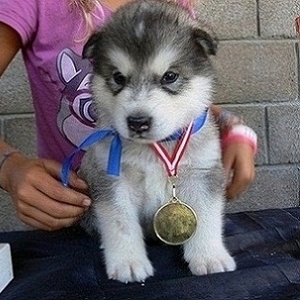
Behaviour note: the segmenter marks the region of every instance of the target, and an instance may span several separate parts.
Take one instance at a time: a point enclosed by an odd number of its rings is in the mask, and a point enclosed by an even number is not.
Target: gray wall
[[[205,0],[204,4],[197,1],[198,14],[211,24],[220,40],[218,53],[214,63],[219,78],[218,91],[215,102],[236,112],[244,118],[247,124],[257,132],[259,140],[259,149],[256,159],[257,164],[255,181],[249,191],[233,203],[228,205],[228,211],[251,210],[280,207],[299,206],[299,175],[300,147],[299,130],[300,116],[299,93],[299,42],[296,38],[294,27],[294,18],[300,14],[300,0],[226,0],[222,1],[214,0]],[[30,155],[34,155],[34,120],[28,86],[20,56],[18,56],[1,79],[0,133],[8,142]],[[0,228],[9,229],[15,226],[21,227],[20,223],[4,224],[3,220],[8,213],[13,217],[8,197],[1,191],[0,196],[4,205],[5,209],[0,210]]]
[[[215,102],[241,115],[245,120],[258,134],[259,150],[256,159],[256,179],[249,191],[232,204],[228,205],[229,211],[295,206],[299,206],[299,177],[300,145],[299,132],[300,114],[299,91],[299,41],[296,37],[294,26],[294,20],[300,13],[300,0],[286,0],[282,1],[274,0],[226,0],[222,1],[208,0],[198,4],[199,15],[207,19],[212,25],[220,40],[219,51],[215,60],[215,66],[219,76],[219,87]]]

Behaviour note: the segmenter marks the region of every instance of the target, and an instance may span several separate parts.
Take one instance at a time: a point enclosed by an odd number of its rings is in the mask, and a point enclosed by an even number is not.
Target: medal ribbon
[[[178,165],[187,147],[189,140],[190,139],[193,127],[193,122],[191,122],[181,136],[176,145],[173,153],[171,157],[169,153],[168,153],[166,149],[158,142],[156,142],[151,145],[152,147],[155,151],[164,164],[167,172],[169,176],[176,176],[177,174]]]
[[[64,186],[68,186],[69,175],[74,157],[91,146],[109,137],[112,137],[107,168],[107,175],[119,176],[120,170],[122,151],[122,142],[118,133],[112,129],[107,129],[105,130],[99,130],[95,131],[84,140],[67,158],[64,162],[61,169],[61,180]],[[173,140],[178,140],[172,157],[171,158],[166,149],[158,142],[151,145],[157,153],[161,153],[161,156],[166,158],[165,163],[167,169],[169,174],[177,174],[177,167],[186,147],[191,135],[202,128],[207,120],[208,110],[205,110],[205,112],[189,125],[185,131],[180,130],[161,142],[165,142]]]

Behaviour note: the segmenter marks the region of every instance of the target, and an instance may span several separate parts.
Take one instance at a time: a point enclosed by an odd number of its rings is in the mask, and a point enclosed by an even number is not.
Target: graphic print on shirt
[[[68,141],[70,141],[73,145],[78,146],[83,140],[87,136],[92,132],[96,119],[95,110],[92,101],[92,96],[89,88],[92,74],[92,68],[90,62],[87,60],[82,58],[70,49],[65,49],[58,55],[57,62],[57,68],[60,80],[64,84],[65,88],[63,89],[60,109],[57,118],[57,124],[60,131]]]

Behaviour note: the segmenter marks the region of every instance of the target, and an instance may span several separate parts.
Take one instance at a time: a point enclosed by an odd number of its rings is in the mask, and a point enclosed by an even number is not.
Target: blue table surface
[[[0,243],[10,243],[11,246],[15,278],[0,295],[0,299],[11,300],[32,300],[51,299],[55,300],[64,299],[68,300],[109,299],[209,299],[217,300],[248,299],[300,299],[300,208],[290,208],[228,214],[225,218],[224,238],[229,250],[237,262],[237,270],[233,272],[221,273],[203,276],[193,276],[190,272],[182,257],[181,248],[163,245],[157,242],[148,242],[147,247],[149,256],[155,269],[155,276],[147,279],[145,283],[133,283],[125,284],[107,279],[103,262],[103,256],[97,241],[89,236],[79,227],[73,227],[54,232],[33,231],[0,233]]]

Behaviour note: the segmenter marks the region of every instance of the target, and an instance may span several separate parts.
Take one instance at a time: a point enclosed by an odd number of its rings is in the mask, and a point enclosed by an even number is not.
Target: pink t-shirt
[[[84,43],[83,39],[86,32],[86,28],[79,11],[70,7],[68,0],[0,0],[0,20],[13,28],[20,34],[23,44],[23,55],[31,86],[34,109],[36,113],[37,135],[37,145],[39,157],[50,158],[63,162],[66,158],[93,129],[94,118],[93,107],[91,103],[91,95],[88,88],[91,76],[91,66],[88,60],[82,60],[81,56]],[[99,26],[110,17],[111,12],[103,6],[96,10],[95,24]]]
[[[95,119],[89,86],[92,68],[89,61],[81,59],[82,50],[85,42],[84,38],[86,30],[85,24],[82,20],[81,12],[71,7],[68,0],[0,0],[0,22],[4,22],[13,28],[20,34],[23,44],[23,55],[31,86],[37,129],[37,148],[39,156],[43,158],[50,158],[62,162],[81,142],[86,137],[92,132]],[[95,12],[95,26],[101,26],[113,13],[104,6],[100,6]],[[188,0],[179,1],[183,6],[187,6]],[[189,11],[193,17],[193,10]]]

